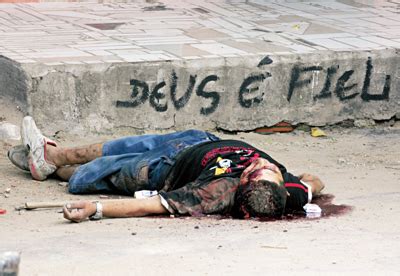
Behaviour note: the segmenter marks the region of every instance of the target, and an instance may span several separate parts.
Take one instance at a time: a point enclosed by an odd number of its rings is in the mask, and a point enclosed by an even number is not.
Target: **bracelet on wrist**
[[[103,218],[103,208],[102,204],[98,201],[96,201],[92,203],[95,203],[96,207],[96,211],[93,215],[89,216],[89,219],[92,220],[99,220]]]

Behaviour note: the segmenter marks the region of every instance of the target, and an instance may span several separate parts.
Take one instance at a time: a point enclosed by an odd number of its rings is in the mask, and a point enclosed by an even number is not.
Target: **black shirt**
[[[309,200],[309,196],[308,187],[301,182],[299,178],[287,172],[286,168],[264,152],[244,142],[236,140],[220,140],[218,141],[212,141],[199,144],[186,149],[178,155],[168,178],[171,182],[167,191],[177,190],[185,186],[189,183],[196,181],[196,187],[207,185],[212,181],[222,177],[239,178],[246,167],[247,167],[256,159],[261,157],[278,166],[282,174],[284,180],[284,184],[289,194],[286,205],[287,212],[294,210],[302,210],[302,208]]]

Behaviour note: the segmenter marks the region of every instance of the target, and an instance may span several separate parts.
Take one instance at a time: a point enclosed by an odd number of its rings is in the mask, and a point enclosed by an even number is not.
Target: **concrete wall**
[[[28,75],[26,75],[25,71],[19,64],[12,60],[0,55],[0,102],[7,102],[7,104],[14,104],[20,108],[20,109],[28,111],[28,101],[27,97],[29,89],[28,87],[31,82]]]
[[[238,58],[159,62],[62,66],[24,65],[22,73],[15,65],[3,60],[0,66],[12,71],[18,78],[18,84],[1,91],[25,103],[25,110],[36,118],[39,125],[54,131],[64,129],[74,132],[98,132],[139,133],[144,130],[200,128],[205,129],[221,128],[227,130],[251,130],[259,127],[271,125],[283,120],[293,123],[306,123],[312,125],[332,124],[347,119],[391,119],[400,109],[399,52],[394,50],[383,50],[371,52],[325,52],[321,54],[277,56],[258,56]],[[2,86],[11,82],[2,72],[0,79]]]

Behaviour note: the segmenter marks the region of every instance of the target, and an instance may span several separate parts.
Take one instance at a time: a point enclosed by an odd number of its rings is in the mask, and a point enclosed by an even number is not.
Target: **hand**
[[[74,222],[80,222],[87,219],[89,216],[93,215],[96,211],[96,204],[92,202],[88,201],[81,201],[79,202],[72,203],[66,204],[63,208],[63,210],[64,218]]]
[[[305,173],[302,174],[298,176],[302,181],[303,181],[310,185],[311,185],[313,195],[320,193],[322,189],[324,189],[325,186],[323,182],[316,176],[311,174]]]

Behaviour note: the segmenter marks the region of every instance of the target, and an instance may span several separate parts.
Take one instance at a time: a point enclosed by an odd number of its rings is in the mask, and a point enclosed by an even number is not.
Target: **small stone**
[[[9,198],[9,194],[5,193],[7,194],[4,194],[5,199],[6,198]]]
[[[199,226],[194,226],[194,229],[199,229]]]
[[[286,229],[284,229],[283,232],[288,232],[288,230]]]
[[[59,182],[58,185],[63,187],[67,187],[68,186],[68,182]]]
[[[1,123],[0,124],[0,140],[12,139],[13,140],[18,140],[21,138],[20,133],[20,128],[17,126],[7,122],[3,122]]]
[[[311,127],[305,124],[300,124],[296,126],[296,130],[304,131],[305,132],[309,132],[311,129]]]
[[[100,195],[99,198],[102,199],[107,199],[110,197],[106,195]]]
[[[11,192],[11,188],[7,188],[5,191],[5,193],[10,193]]]
[[[175,216],[171,214],[170,217],[171,218],[175,218]]]
[[[132,232],[131,235],[133,235],[133,236],[138,234],[136,232]]]
[[[355,120],[354,122],[354,126],[360,128],[366,128],[371,127],[376,125],[375,121],[371,119],[367,119],[363,120],[359,119],[361,120]]]
[[[345,128],[350,128],[354,127],[354,121],[352,120],[345,120],[343,121],[338,123],[339,126]]]
[[[346,159],[344,158],[339,158],[337,161],[338,164],[345,164],[346,163]]]

